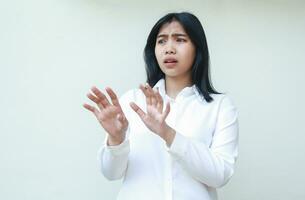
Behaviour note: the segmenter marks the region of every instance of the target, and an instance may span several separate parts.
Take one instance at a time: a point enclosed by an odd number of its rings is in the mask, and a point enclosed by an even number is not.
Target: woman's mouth
[[[176,59],[170,58],[169,59],[165,59],[164,64],[166,67],[171,67],[175,66],[178,62]]]
[[[169,68],[176,66],[177,62],[178,61],[174,61],[172,62],[164,62],[164,65]]]

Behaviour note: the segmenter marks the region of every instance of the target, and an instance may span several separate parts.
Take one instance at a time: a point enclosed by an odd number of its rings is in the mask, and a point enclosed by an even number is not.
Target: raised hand
[[[106,88],[106,91],[110,97],[112,104],[108,101],[106,96],[97,88],[95,86],[91,88],[93,94],[88,92],[87,97],[91,100],[96,104],[98,108],[95,107],[88,104],[83,104],[83,107],[90,111],[94,114],[101,125],[107,132],[109,134],[108,141],[108,145],[117,145],[123,142],[125,137],[128,125],[128,121],[125,116],[119,103],[117,96],[111,88]]]
[[[170,106],[169,102],[167,103],[164,112],[163,109],[163,100],[158,90],[153,90],[148,84],[144,85],[146,86],[140,85],[140,88],[146,97],[147,110],[147,114],[137,105],[133,102],[130,103],[131,108],[136,112],[147,127],[149,129],[153,132],[158,135],[162,138],[170,145],[172,141],[175,133],[173,129],[169,127],[165,121],[165,120],[168,115],[170,111]]]

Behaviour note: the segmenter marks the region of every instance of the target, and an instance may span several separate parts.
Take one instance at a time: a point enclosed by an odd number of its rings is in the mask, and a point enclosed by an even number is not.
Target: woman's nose
[[[165,53],[168,54],[174,54],[174,50],[170,49],[168,49],[168,51],[167,49]]]
[[[171,54],[175,53],[175,49],[172,43],[173,42],[168,42],[166,46],[165,53],[166,54]]]

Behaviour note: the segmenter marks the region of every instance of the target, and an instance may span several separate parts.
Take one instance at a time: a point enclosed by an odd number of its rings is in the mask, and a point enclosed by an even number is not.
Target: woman
[[[119,100],[111,88],[105,88],[111,101],[96,87],[92,87],[92,92],[87,95],[99,108],[84,103],[85,108],[94,113],[100,124],[108,133],[104,144],[99,152],[98,157],[102,172],[107,179],[114,180],[124,178],[122,186],[117,199],[122,200],[212,200],[217,199],[216,189],[226,184],[233,174],[238,152],[238,129],[237,110],[231,99],[227,95],[218,93],[213,89],[209,76],[209,53],[203,28],[199,20],[191,13],[183,12],[181,13],[170,13],[160,19],[153,27],[148,37],[144,52],[144,58],[146,63],[147,83],[125,93]]]

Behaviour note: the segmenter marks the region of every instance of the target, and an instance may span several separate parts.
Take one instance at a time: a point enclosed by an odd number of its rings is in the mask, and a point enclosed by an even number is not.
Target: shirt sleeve
[[[128,156],[130,151],[130,147],[129,140],[125,139],[121,144],[113,146],[108,146],[107,143],[108,136],[107,135],[103,146],[99,149],[98,154],[98,160],[102,174],[109,180],[117,180],[123,177],[125,173],[127,167],[128,161]]]
[[[183,168],[199,181],[211,187],[218,188],[226,184],[234,173],[234,167],[238,154],[238,127],[237,110],[231,99],[225,96],[221,102],[216,123],[216,127],[210,147],[203,142],[183,136],[181,133],[177,132],[171,145],[168,150],[173,159],[180,163]]]
[[[121,144],[113,146],[109,146],[107,143],[108,137],[108,133],[106,136],[104,143],[100,149],[98,151],[97,156],[98,164],[102,174],[109,180],[116,180],[121,179],[124,175],[127,168],[128,162],[128,157],[130,150],[129,136],[130,132],[130,127],[129,125],[126,132],[126,136],[124,140]],[[129,91],[123,95],[119,100],[120,104],[127,119],[129,118],[129,103],[131,100],[132,91]]]

